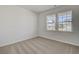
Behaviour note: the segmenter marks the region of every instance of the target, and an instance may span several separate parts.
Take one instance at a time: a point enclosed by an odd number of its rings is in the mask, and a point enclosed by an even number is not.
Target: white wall
[[[71,44],[79,46],[79,6],[60,6],[60,7],[49,10],[44,12],[39,15],[39,36],[45,37],[53,40],[61,41],[62,42]],[[73,28],[73,32],[72,33],[68,32],[63,32],[51,31],[47,31],[46,26],[46,15],[51,14],[57,13],[65,11],[69,11],[67,10],[72,10],[72,18]]]
[[[66,6],[62,7],[64,6],[54,9],[52,9],[48,11],[44,12],[39,15],[38,13],[38,15],[28,10],[21,8],[17,6],[0,6],[0,46],[4,46],[10,44],[20,41],[32,38],[37,36],[38,33],[39,35],[40,36],[45,37],[50,39],[59,41],[72,44],[77,45],[79,46],[79,22],[78,24],[79,20],[79,15],[78,17],[79,13],[79,9],[77,5],[77,7],[72,6],[68,7],[70,6]],[[73,32],[71,33],[61,32],[47,31],[46,28],[46,15],[49,14],[60,12],[65,11],[67,10],[73,10]]]
[[[10,44],[20,41],[28,39],[35,37],[36,37],[37,33],[36,32],[37,28],[36,30],[37,24],[37,19],[36,14],[35,14],[32,12],[28,10],[26,10],[22,8],[15,6],[0,6],[0,46],[4,46]]]

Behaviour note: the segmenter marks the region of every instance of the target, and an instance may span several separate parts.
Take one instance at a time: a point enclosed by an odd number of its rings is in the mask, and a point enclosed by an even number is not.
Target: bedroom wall
[[[26,40],[37,36],[37,31],[36,33],[37,29],[37,18],[36,14],[28,10],[15,6],[0,6],[0,47],[3,46],[15,43],[19,41]]]
[[[39,18],[39,36],[40,36],[50,39],[60,41],[66,43],[72,44],[78,46],[79,46],[79,6],[75,6],[73,5],[71,6],[62,6],[52,9],[49,10],[42,13],[40,13]],[[72,24],[73,30],[72,28],[73,32],[65,32],[51,31],[47,31],[46,26],[46,15],[48,15],[61,12],[68,11],[68,10],[72,10]]]

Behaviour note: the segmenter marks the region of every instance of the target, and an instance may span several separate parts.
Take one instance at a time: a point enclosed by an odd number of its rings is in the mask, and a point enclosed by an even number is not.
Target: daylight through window
[[[47,30],[53,30],[56,31],[54,30],[63,31],[72,32],[72,11],[66,11],[68,12],[64,12],[52,15],[47,16]]]
[[[52,16],[47,16],[47,29],[50,30],[55,30],[56,24],[55,26],[56,22],[56,15],[50,15]]]

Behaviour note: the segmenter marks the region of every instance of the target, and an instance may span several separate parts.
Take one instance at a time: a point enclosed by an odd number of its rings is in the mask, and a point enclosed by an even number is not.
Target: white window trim
[[[48,16],[52,15],[56,15],[56,21],[55,30],[50,30],[46,29],[49,31],[53,31],[64,32],[72,32],[72,30],[70,31],[59,31],[58,28],[59,28],[58,25],[59,21],[58,23],[58,14],[60,13],[53,13],[55,14],[46,15]],[[69,11],[65,11],[63,12],[59,12],[62,13],[67,12]],[[71,22],[71,30],[72,28],[72,20]],[[71,16],[72,18],[72,14],[71,12]],[[72,13],[72,10],[68,10],[71,11]],[[46,18],[48,20],[46,22],[49,20]]]

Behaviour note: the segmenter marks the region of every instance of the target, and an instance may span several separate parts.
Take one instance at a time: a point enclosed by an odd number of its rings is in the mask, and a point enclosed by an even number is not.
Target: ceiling
[[[31,10],[32,11],[38,13],[48,10],[52,8],[55,8],[57,6],[55,5],[22,5],[18,6],[20,7]]]

